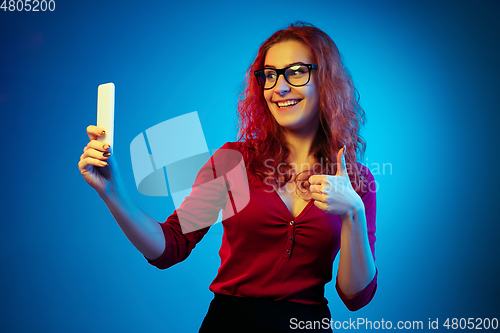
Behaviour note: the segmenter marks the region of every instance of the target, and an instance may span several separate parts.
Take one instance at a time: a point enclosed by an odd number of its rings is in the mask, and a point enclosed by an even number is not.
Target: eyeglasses
[[[306,85],[310,80],[311,73],[311,69],[318,69],[318,65],[306,64],[297,64],[285,68],[279,69],[266,68],[258,70],[254,72],[258,83],[261,88],[265,90],[272,89],[276,84],[280,75],[284,74],[283,75],[285,79],[290,85],[298,87]]]

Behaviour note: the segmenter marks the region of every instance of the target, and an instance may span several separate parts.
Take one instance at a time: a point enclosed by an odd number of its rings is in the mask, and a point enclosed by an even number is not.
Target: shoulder
[[[232,169],[242,161],[243,157],[242,152],[241,143],[237,142],[226,142],[225,144],[215,151],[211,157],[212,166],[216,168],[217,172],[227,172]]]
[[[227,142],[220,148],[218,149],[223,149],[236,150],[241,152],[242,147],[242,143],[240,142]]]
[[[356,187],[359,188],[358,194],[360,194],[360,196],[363,196],[370,193],[375,193],[376,191],[376,183],[374,177],[372,173],[368,167],[358,162],[356,162],[359,171],[358,176],[358,178],[357,183],[358,181],[360,186]]]
[[[213,155],[223,155],[227,158],[234,158],[235,156],[239,156],[244,153],[244,148],[245,150],[243,143],[239,142],[227,142],[219,148]]]
[[[374,177],[372,173],[368,167],[358,162],[356,162],[357,165],[360,172],[360,175],[366,179],[367,180],[374,180]]]

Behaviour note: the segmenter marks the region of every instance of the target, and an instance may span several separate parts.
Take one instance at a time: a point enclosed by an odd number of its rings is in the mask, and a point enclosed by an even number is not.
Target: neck
[[[313,157],[313,151],[312,153],[313,143],[319,126],[319,122],[316,122],[315,125],[299,131],[297,131],[286,129],[284,131],[285,138],[290,152],[289,156],[287,160],[288,163],[296,163],[309,162]]]

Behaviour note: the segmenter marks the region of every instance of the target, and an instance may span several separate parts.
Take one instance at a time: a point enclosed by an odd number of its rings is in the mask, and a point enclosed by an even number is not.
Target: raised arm
[[[95,190],[105,203],[120,227],[126,236],[135,247],[147,258],[151,260],[155,260],[163,254],[165,247],[165,238],[161,227],[158,222],[153,219],[139,208],[128,196],[120,176],[117,164],[112,154],[112,148],[96,140],[100,136],[105,136],[105,128],[90,125],[87,130],[90,141],[85,148],[78,164],[80,172],[87,183]]]
[[[316,206],[328,213],[341,216],[342,223],[341,230],[341,245],[336,288],[344,304],[352,311],[358,310],[370,302],[376,290],[377,282],[377,271],[374,259],[376,200],[374,179],[368,169],[363,167],[366,174],[367,191],[361,196],[356,193],[351,184],[345,163],[344,148],[339,151],[337,158],[338,170],[336,176],[322,175],[314,175],[310,177],[312,197],[315,201]]]

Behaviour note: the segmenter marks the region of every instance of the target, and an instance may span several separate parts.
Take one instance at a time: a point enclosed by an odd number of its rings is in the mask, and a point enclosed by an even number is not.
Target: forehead
[[[308,46],[301,42],[293,40],[289,40],[278,43],[272,46],[267,52],[264,65],[267,66],[273,66],[277,68],[282,68],[294,63],[301,62],[305,63],[310,64],[314,63],[314,58],[311,51]]]

